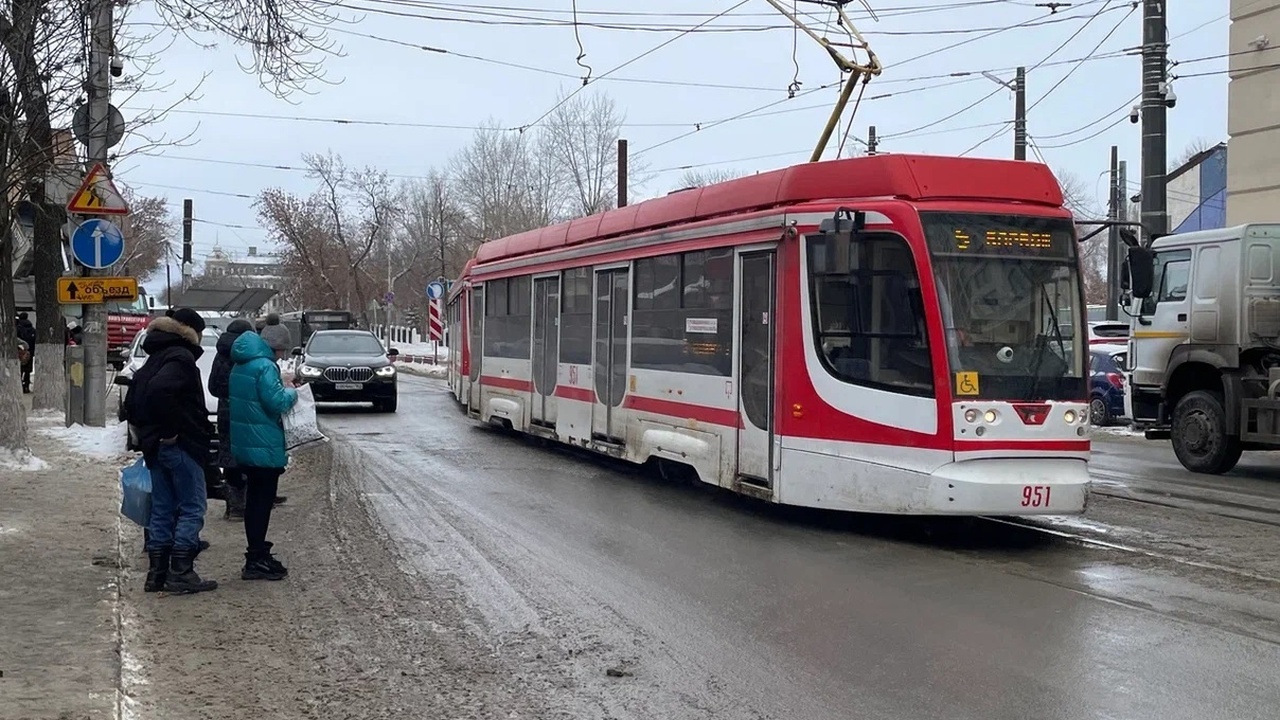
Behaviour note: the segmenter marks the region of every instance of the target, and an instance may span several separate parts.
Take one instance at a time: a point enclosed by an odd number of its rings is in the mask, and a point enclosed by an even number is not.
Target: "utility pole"
[[[1027,147],[1026,104],[1026,68],[1020,65],[1016,70],[1014,85],[1015,99],[1015,145],[1014,156],[1016,160],[1025,160]]]
[[[1168,233],[1167,198],[1167,132],[1166,113],[1168,105],[1167,64],[1167,21],[1166,12],[1167,0],[1143,0],[1142,90],[1142,160],[1141,219],[1147,231],[1154,234]]]
[[[92,0],[90,5],[91,25],[90,51],[87,88],[90,126],[87,147],[90,163],[99,162],[106,166],[108,159],[108,123],[110,92],[110,60],[113,43],[113,0]],[[107,320],[106,304],[83,304],[82,316],[84,320],[84,401],[83,418],[72,418],[72,422],[82,420],[85,426],[105,427],[106,420]],[[87,277],[102,276],[106,272],[85,268],[82,274]]]
[[[184,295],[189,289],[193,264],[193,199],[184,199],[183,206],[183,247],[181,272],[182,278],[182,288]],[[172,298],[169,305],[173,305]]]
[[[1019,160],[1025,160],[1027,147],[1026,100],[1026,68],[1020,65],[1016,70],[1014,81],[1008,82],[989,72],[983,71],[982,75],[996,83],[1013,91],[1015,95],[1014,144],[1014,159]]]
[[[1107,286],[1106,321],[1116,321],[1119,317],[1119,227],[1112,225],[1108,228],[1107,265]],[[1110,153],[1110,191],[1108,209],[1108,219],[1113,222],[1119,219],[1120,207],[1123,202],[1124,192],[1119,182],[1118,146],[1112,145]]]
[[[617,208],[625,207],[628,203],[628,140],[620,138],[617,142]]]
[[[867,147],[867,153],[869,156],[873,156],[877,154],[878,139],[877,137],[876,126],[872,125],[869,128]]]

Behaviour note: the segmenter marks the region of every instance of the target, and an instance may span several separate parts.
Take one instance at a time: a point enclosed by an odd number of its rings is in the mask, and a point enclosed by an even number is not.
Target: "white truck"
[[[1157,237],[1148,247],[1129,247],[1125,267],[1131,328],[1127,354],[1125,407],[1137,427],[1145,426],[1147,439],[1170,439],[1179,461],[1190,471],[1219,475],[1233,469],[1244,450],[1280,450],[1280,223],[1263,223]]]

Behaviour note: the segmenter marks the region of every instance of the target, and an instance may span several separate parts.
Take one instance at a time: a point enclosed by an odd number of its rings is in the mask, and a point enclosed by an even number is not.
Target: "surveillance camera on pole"
[[[1131,123],[1136,124],[1140,122],[1140,105],[1133,105],[1129,115],[1129,119]]]
[[[110,74],[114,77],[121,77],[123,73],[123,61],[118,57],[112,57],[110,61]]]

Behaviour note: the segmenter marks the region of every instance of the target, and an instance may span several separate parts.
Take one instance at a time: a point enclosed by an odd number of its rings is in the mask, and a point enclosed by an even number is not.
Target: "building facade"
[[[249,246],[245,254],[231,253],[217,245],[204,257],[204,269],[200,284],[206,287],[235,288],[269,288],[279,291],[286,289],[282,260],[278,255],[260,252],[257,246]],[[261,309],[260,313],[283,312],[293,309],[286,306],[286,298],[278,293]]]
[[[1228,119],[1228,131],[1233,160],[1227,173],[1226,224],[1233,225],[1254,222],[1274,221],[1280,217],[1280,93],[1275,92],[1280,85],[1280,0],[1231,0],[1230,5]]]
[[[1166,190],[1170,232],[1179,233],[1227,227],[1227,180],[1228,168],[1226,143],[1219,144],[1198,153],[1167,176]]]

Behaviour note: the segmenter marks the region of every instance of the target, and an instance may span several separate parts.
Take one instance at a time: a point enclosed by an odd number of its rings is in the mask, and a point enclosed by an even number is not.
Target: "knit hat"
[[[233,334],[237,335],[246,332],[253,331],[253,324],[246,319],[241,318],[237,318],[228,325],[225,331],[228,334]]]
[[[202,333],[206,329],[206,324],[203,318],[195,311],[189,308],[184,307],[173,310],[169,310],[166,314],[175,320],[193,329],[198,333]]]

